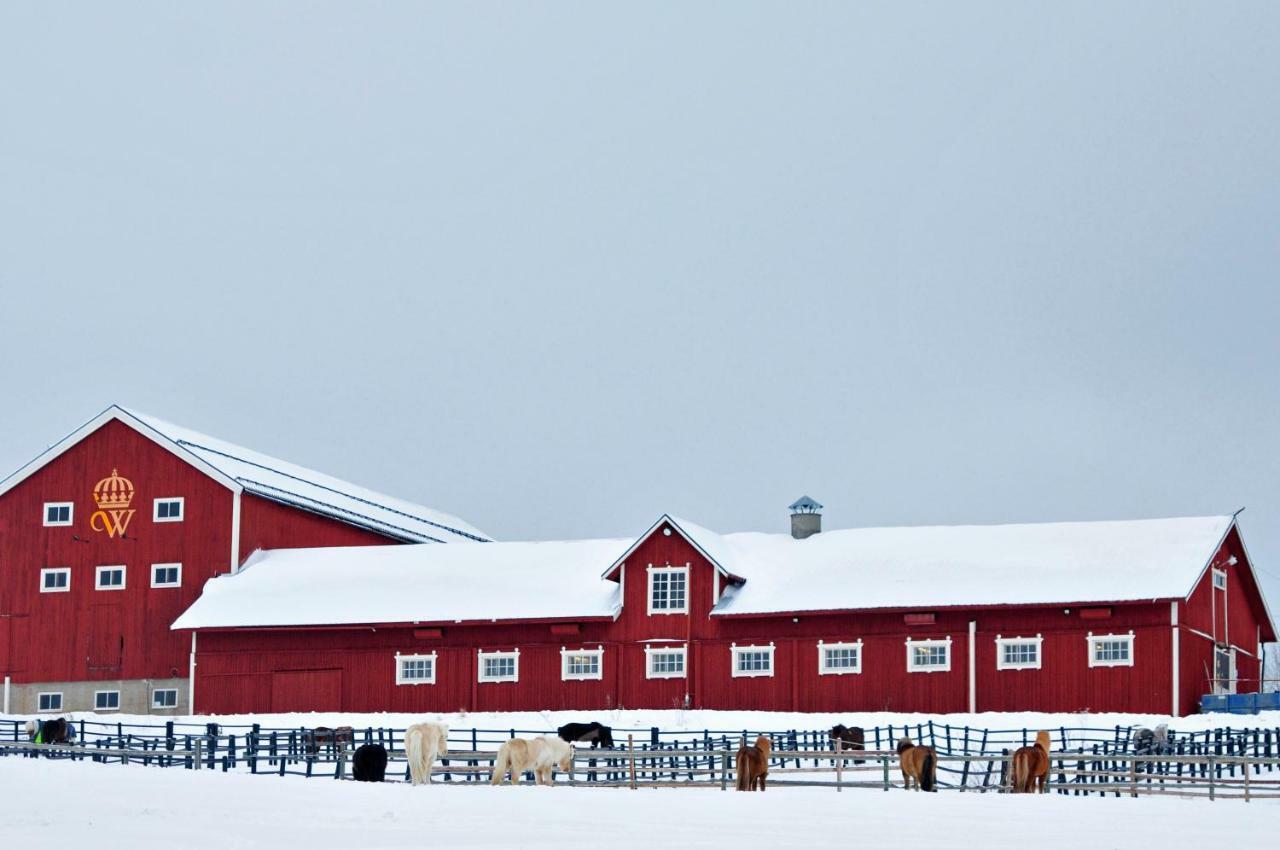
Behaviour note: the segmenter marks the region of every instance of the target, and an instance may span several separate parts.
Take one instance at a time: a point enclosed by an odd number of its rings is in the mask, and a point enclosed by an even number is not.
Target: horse
[[[522,774],[528,771],[534,771],[536,785],[552,785],[553,769],[558,767],[562,772],[571,773],[573,765],[574,750],[571,744],[554,735],[546,735],[531,739],[513,738],[503,743],[495,758],[491,785],[503,785],[509,771],[513,785],[518,785]]]
[[[380,782],[384,781],[388,757],[387,751],[384,746],[376,744],[365,744],[356,749],[353,756],[353,777],[355,781],[368,782]]]
[[[590,742],[592,749],[599,747],[611,748],[615,747],[610,728],[597,722],[589,723],[569,723],[558,728],[557,733],[560,738],[568,743]]]
[[[754,745],[740,747],[736,756],[736,791],[765,791],[766,781],[772,744],[769,738],[762,735],[757,738]]]
[[[916,791],[935,792],[936,785],[937,754],[932,747],[915,745],[909,738],[905,737],[899,740],[897,747],[905,788],[909,790],[914,778]]]
[[[1050,744],[1050,736],[1048,731],[1040,730],[1037,735],[1035,745],[1018,748],[1014,753],[1012,761],[1012,780],[1011,789],[1012,793],[1031,793],[1034,785],[1040,793],[1044,793],[1050,766],[1049,758]]]
[[[404,738],[406,755],[409,764],[411,783],[417,785],[431,782],[432,766],[439,757],[448,755],[448,726],[439,723],[425,722],[411,726],[406,730]]]
[[[343,726],[336,729],[325,727],[317,727],[306,734],[304,743],[306,751],[309,755],[316,755],[322,746],[328,746],[331,751],[338,750],[346,750],[354,738],[354,729],[349,726]]]
[[[30,720],[24,725],[24,729],[30,741],[34,743],[53,744],[71,744],[75,738],[75,729],[72,723],[63,718],[46,720]]]
[[[860,727],[847,727],[843,725],[837,725],[832,728],[829,736],[832,741],[837,743],[841,751],[854,750],[865,750],[865,743],[864,730]],[[857,759],[853,764],[863,764],[865,760]]]

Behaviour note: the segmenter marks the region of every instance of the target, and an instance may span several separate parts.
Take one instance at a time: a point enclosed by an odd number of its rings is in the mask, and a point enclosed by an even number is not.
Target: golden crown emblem
[[[104,510],[128,508],[134,495],[135,489],[131,481],[120,476],[117,470],[113,468],[112,475],[99,481],[93,489],[93,496],[99,508]]]

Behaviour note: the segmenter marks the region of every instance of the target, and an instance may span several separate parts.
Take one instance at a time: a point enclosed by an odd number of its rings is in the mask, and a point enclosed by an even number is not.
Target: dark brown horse
[[[855,750],[860,751],[865,750],[865,743],[864,730],[860,727],[847,727],[843,725],[838,725],[832,728],[829,737],[841,751]],[[862,764],[865,760],[857,759],[853,764]]]
[[[935,750],[931,747],[915,745],[910,739],[904,737],[898,743],[897,750],[900,760],[900,766],[904,781],[904,787],[910,790],[913,779],[916,790],[929,792],[936,791],[936,779],[937,757]]]
[[[328,747],[331,752],[339,750],[347,751],[354,739],[354,729],[349,726],[343,726],[335,729],[326,727],[317,727],[308,733],[304,733],[304,743],[307,754],[316,755],[322,747]]]
[[[1013,793],[1033,793],[1033,788],[1044,794],[1050,766],[1049,756],[1050,746],[1050,737],[1047,731],[1041,730],[1037,735],[1035,745],[1020,748],[1013,754],[1011,789]]]
[[[772,747],[771,740],[765,736],[759,736],[753,745],[743,745],[736,754],[736,770],[737,776],[736,787],[737,791],[765,791],[766,778],[768,773],[769,759]]]

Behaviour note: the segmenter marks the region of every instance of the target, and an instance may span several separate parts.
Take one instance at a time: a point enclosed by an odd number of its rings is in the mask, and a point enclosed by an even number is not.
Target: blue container
[[[1269,693],[1261,693],[1256,695],[1256,706],[1259,711],[1280,710],[1280,692],[1271,692]]]
[[[1201,711],[1205,713],[1214,712],[1224,712],[1228,711],[1227,696],[1223,695],[1206,694],[1201,697],[1200,705]]]
[[[1227,697],[1228,712],[1234,714],[1253,714],[1257,713],[1257,707],[1256,694],[1229,694]]]

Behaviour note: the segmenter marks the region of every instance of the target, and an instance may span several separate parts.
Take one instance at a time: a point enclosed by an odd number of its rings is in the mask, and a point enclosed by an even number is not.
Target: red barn
[[[173,628],[199,632],[195,705],[200,712],[341,711],[479,711],[680,707],[804,711],[1113,711],[1188,714],[1206,691],[1256,690],[1264,644],[1276,635],[1233,516],[1128,521],[959,527],[854,529],[821,533],[817,502],[793,504],[793,534],[719,534],[665,514],[637,539],[258,552],[240,573],[215,579]]]
[[[87,710],[175,713],[188,709],[194,637],[171,630],[171,623],[195,601],[207,579],[235,571],[247,555],[259,549],[306,546],[345,547],[405,543],[488,541],[486,536],[455,517],[405,502],[114,405],[58,442],[0,484],[0,660],[4,712]]]

